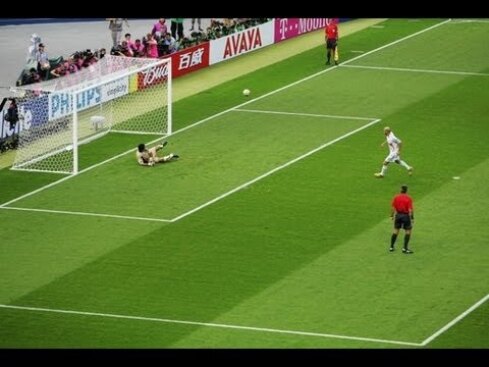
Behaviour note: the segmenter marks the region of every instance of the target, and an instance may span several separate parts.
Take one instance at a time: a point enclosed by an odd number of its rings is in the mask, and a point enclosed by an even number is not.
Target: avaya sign
[[[273,44],[274,33],[273,30],[274,22],[273,20],[255,27],[244,30],[240,32],[223,37],[212,41],[210,45],[210,64],[213,64],[230,59],[266,46]]]

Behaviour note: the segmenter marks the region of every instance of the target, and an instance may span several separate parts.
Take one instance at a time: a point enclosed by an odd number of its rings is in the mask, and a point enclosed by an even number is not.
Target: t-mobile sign
[[[296,37],[302,34],[320,29],[325,28],[328,23],[332,21],[338,22],[338,18],[275,18],[274,33],[274,42],[276,43],[292,38]]]

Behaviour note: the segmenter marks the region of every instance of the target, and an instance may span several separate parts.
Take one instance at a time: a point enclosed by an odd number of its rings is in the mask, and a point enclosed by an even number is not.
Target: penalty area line
[[[270,114],[289,115],[296,116],[313,117],[324,118],[339,119],[356,120],[360,120],[369,121],[376,120],[375,118],[365,117],[350,116],[338,115],[320,114],[304,113],[294,112],[276,111],[266,110],[244,109],[237,108],[232,111],[243,112],[255,113]]]
[[[76,215],[85,216],[91,216],[102,217],[123,219],[130,220],[150,221],[161,222],[171,222],[171,220],[167,219],[152,218],[146,217],[140,217],[119,215],[105,214],[85,212],[69,211],[58,210],[42,209],[32,208],[10,207],[0,207],[0,209],[14,210],[23,211],[40,212],[58,214]]]
[[[393,340],[362,337],[323,333],[291,330],[280,329],[259,327],[245,326],[229,324],[192,321],[171,319],[114,314],[68,310],[44,308],[9,305],[0,304],[0,308],[21,310],[39,312],[45,312],[89,316],[111,318],[125,319],[141,321],[148,321],[166,323],[193,325],[207,327],[232,329],[259,332],[263,332],[304,336],[328,338],[379,343],[390,344],[416,346],[421,346],[417,343]]]
[[[211,200],[199,206],[176,217],[170,221],[175,222],[208,206],[220,200],[225,198],[242,189],[249,186],[262,179],[275,173],[323,149],[340,141],[365,129],[381,121],[381,119],[376,119],[368,123],[339,137],[332,140],[310,151],[275,168],[243,184]]]
[[[420,73],[437,74],[453,75],[462,76],[485,76],[485,77],[489,76],[489,73],[474,72],[464,71],[436,70],[430,69],[419,69],[409,68],[391,67],[375,66],[359,65],[339,65],[339,67],[354,68],[362,69],[381,70],[391,71],[408,72]]]
[[[421,343],[421,346],[425,346],[446,331],[452,327],[472,312],[480,306],[489,299],[489,294],[485,296],[459,315],[444,326],[427,338]]]

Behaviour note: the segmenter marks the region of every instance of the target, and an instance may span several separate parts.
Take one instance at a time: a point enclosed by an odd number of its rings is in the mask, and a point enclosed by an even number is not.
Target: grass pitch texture
[[[487,217],[489,168],[487,136],[489,127],[489,60],[487,23],[447,23],[362,57],[358,56],[442,22],[426,19],[416,22],[396,18],[340,39],[340,67],[327,69],[324,45],[307,51],[174,103],[174,134],[165,149],[182,155],[179,161],[150,168],[137,166],[133,152],[27,197],[12,202],[0,211],[1,234],[0,304],[25,309],[0,307],[0,346],[6,348],[29,347],[150,348],[488,348],[489,306],[486,301],[465,316],[460,316],[488,294],[489,261]],[[410,245],[414,255],[401,254],[403,235],[399,237],[395,253],[388,252],[391,231],[390,202],[402,184],[407,184],[415,206],[415,225]],[[84,147],[82,170],[124,152],[153,137],[112,134]],[[59,175],[20,173],[2,169],[0,200],[4,204],[58,179]],[[387,125],[404,141],[402,156],[415,170],[411,178],[402,167],[391,165],[384,180],[373,178],[387,153],[382,128]],[[322,74],[256,101],[250,100],[323,70]],[[192,127],[196,122],[248,101],[252,102]],[[240,93],[247,87],[253,92],[247,99]],[[143,218],[169,219],[160,223]],[[441,330],[458,318],[454,326]]]

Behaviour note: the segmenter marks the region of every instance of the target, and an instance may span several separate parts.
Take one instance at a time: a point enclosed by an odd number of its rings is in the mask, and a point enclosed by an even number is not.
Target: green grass
[[[111,163],[110,167],[102,166],[66,183],[59,187],[55,187],[16,203],[16,206],[133,216],[163,218],[170,219],[207,202],[317,147],[367,123],[368,121],[349,120],[329,118],[306,117],[254,114],[242,112],[233,112],[171,138],[169,147],[164,154],[173,149],[184,152],[179,164],[174,163],[159,165],[153,169],[142,169],[138,176],[134,176],[134,170],[126,167],[139,169],[133,153]],[[105,189],[94,191],[93,182],[103,182]],[[155,199],[147,202],[148,187]],[[79,193],[74,198],[73,192]]]
[[[340,141],[178,221],[165,223],[8,210],[0,210],[2,239],[17,233],[10,242],[1,242],[0,303],[27,306],[354,336],[420,343],[486,295],[489,274],[485,209],[489,204],[485,187],[489,177],[489,149],[484,138],[488,128],[489,77],[425,74],[346,68],[339,68],[245,106],[250,109],[383,118],[381,122]],[[13,204],[17,206],[161,217],[179,215],[369,121],[231,112],[170,137],[169,148],[182,154],[182,160],[150,169],[137,166],[131,154]],[[148,321],[6,309],[0,309],[0,347],[301,348],[400,348],[397,344]],[[239,92],[246,86],[259,95],[323,69],[324,49],[319,47],[174,104],[177,129],[243,102]],[[436,23],[430,20],[411,22],[399,18],[342,39],[342,60],[356,55],[349,50],[370,50]],[[390,200],[406,182],[415,203],[416,220],[411,246],[415,255],[401,255],[402,235],[394,253],[387,252],[392,224],[388,217]],[[430,348],[488,348],[487,302],[425,347]],[[449,24],[427,33],[387,49],[390,66],[398,67],[409,56],[428,52],[424,44],[445,44],[457,38]],[[403,158],[416,168],[411,178],[404,169],[392,165],[383,181],[373,178],[387,152],[381,147],[383,126],[388,124],[404,142]],[[87,167],[136,145],[128,136],[111,135],[87,146],[82,165]],[[466,71],[488,72],[489,67],[479,48],[488,39],[478,26],[463,28],[467,55],[475,57]],[[19,180],[22,190],[15,185],[0,192],[4,201],[47,183],[46,175],[6,174],[2,169],[0,177]],[[385,50],[362,57],[356,64],[386,66],[383,60],[370,62]],[[440,68],[429,60],[419,69]]]
[[[424,34],[420,37],[414,37],[399,44],[395,47],[388,48],[380,52],[354,62],[351,64],[371,65],[389,67],[423,69],[430,69],[444,71],[456,71],[483,72],[487,67],[486,61],[489,57],[489,49],[485,47],[475,47],[472,42],[466,39],[483,41],[487,36],[487,23],[461,23],[451,22]],[[445,36],[447,32],[451,34],[449,38]],[[413,48],[417,52],[412,52]]]

